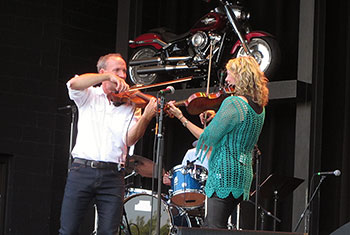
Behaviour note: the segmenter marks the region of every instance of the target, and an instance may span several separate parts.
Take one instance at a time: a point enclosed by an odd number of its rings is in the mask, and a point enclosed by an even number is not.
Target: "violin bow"
[[[158,83],[153,84],[149,85],[135,85],[131,87],[130,87],[129,91],[141,90],[144,89],[167,85],[172,84],[184,82],[192,80],[194,78],[191,76],[187,77],[186,77],[170,81],[169,81]]]
[[[212,57],[213,45],[214,43],[212,39],[210,42],[210,51],[209,56],[208,73],[207,84],[206,95],[210,94],[209,93],[210,83],[211,72],[212,62]],[[204,122],[203,127],[205,128],[207,124],[207,112],[205,112],[204,118]]]

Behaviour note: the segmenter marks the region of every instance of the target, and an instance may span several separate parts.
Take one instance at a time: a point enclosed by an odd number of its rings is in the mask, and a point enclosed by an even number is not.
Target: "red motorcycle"
[[[129,46],[132,50],[129,62],[129,78],[132,83],[147,85],[158,82],[162,80],[173,80],[180,77],[191,76],[195,78],[201,78],[205,80],[208,74],[209,65],[211,65],[211,72],[214,82],[218,83],[220,79],[217,74],[222,70],[229,59],[249,55],[254,57],[257,61],[267,77],[271,76],[275,70],[279,61],[280,52],[278,44],[275,38],[271,35],[265,32],[259,31],[251,31],[248,22],[250,14],[237,2],[233,4],[225,0],[218,0],[218,6],[203,17],[187,32],[181,35],[177,35],[164,28],[153,29],[148,33],[143,34],[134,39],[129,41]],[[160,76],[165,73],[167,76]]]

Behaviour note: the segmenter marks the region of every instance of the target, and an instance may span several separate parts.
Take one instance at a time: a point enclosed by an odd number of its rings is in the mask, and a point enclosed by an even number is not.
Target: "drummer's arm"
[[[171,185],[171,181],[169,177],[169,172],[166,172],[163,176],[163,184],[170,186]]]

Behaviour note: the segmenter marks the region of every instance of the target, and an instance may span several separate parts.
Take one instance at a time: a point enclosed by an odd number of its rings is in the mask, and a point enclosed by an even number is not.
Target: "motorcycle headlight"
[[[238,20],[248,20],[250,18],[250,14],[249,13],[244,11],[240,8],[236,6],[231,6],[232,10],[233,11],[235,15]]]
[[[208,40],[208,36],[203,32],[201,31],[199,31],[193,35],[191,39],[191,42],[194,47],[199,49],[199,50],[203,49],[206,45]]]

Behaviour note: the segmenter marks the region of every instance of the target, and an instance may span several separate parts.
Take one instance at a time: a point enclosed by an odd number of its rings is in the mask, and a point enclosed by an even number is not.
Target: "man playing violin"
[[[122,92],[128,90],[130,86],[125,82],[126,76],[126,63],[120,54],[108,54],[99,58],[97,66],[98,73],[88,73],[71,78],[67,83],[69,97],[74,101],[78,108],[79,114],[77,140],[72,152],[73,162],[69,171],[62,205],[60,234],[78,234],[79,226],[90,202],[94,200],[97,207],[98,217],[98,234],[117,234],[123,210],[124,188],[124,173],[123,168],[128,152],[128,147],[132,147],[143,135],[149,123],[157,112],[157,101],[153,97],[149,102],[142,115],[132,105],[124,104],[115,107],[107,98],[108,94],[115,92]],[[99,87],[94,86],[101,83]]]
[[[268,101],[268,92],[267,84],[268,80],[260,69],[258,64],[253,57],[242,57],[233,59],[226,64],[227,76],[225,80],[228,85],[235,87],[235,95],[227,97],[222,103],[218,111],[213,119],[205,129],[200,128],[189,121],[184,117],[180,109],[169,103],[169,111],[182,122],[182,124],[198,139],[197,152],[202,159],[208,156],[209,160],[209,173],[205,188],[205,192],[208,198],[207,203],[207,210],[206,223],[209,227],[218,228],[227,228],[227,221],[229,216],[240,201],[248,199],[253,176],[252,163],[252,154],[261,132],[265,117],[265,107]]]

